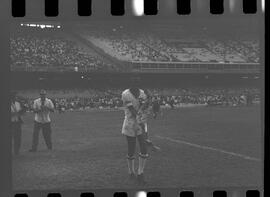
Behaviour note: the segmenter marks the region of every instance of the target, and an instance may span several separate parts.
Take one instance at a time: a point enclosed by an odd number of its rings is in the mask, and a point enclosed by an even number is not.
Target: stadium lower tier
[[[191,104],[191,105],[218,106],[247,106],[260,103],[260,91],[256,88],[226,88],[228,89],[220,88],[169,88],[165,89],[146,89],[150,94],[150,98],[153,102],[157,102],[161,107],[174,108]],[[124,89],[88,89],[74,90],[68,89],[70,90],[48,90],[48,97],[52,99],[56,109],[60,111],[71,110],[102,109],[114,109],[122,107],[121,93]],[[19,98],[28,111],[32,111],[33,100],[38,97],[39,90],[28,90],[22,91],[19,91]]]

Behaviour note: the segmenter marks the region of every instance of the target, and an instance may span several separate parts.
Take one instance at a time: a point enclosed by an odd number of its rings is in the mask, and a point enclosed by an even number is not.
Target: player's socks
[[[141,155],[140,153],[139,160],[138,175],[143,174],[146,161],[147,155]]]
[[[133,158],[128,158],[127,160],[128,166],[128,170],[129,174],[135,174],[135,159]]]

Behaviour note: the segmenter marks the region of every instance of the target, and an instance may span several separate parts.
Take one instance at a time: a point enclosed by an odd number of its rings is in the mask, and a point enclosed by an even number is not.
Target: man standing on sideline
[[[51,135],[52,131],[51,126],[50,112],[54,112],[54,107],[53,103],[50,99],[46,98],[46,91],[41,89],[40,94],[40,98],[39,98],[34,101],[33,108],[35,114],[34,119],[34,127],[33,136],[32,147],[29,152],[36,152],[37,150],[38,143],[39,139],[39,131],[42,130],[42,133],[46,144],[48,149],[52,151],[52,142]]]
[[[123,124],[122,130],[122,134],[126,137],[128,149],[127,159],[130,178],[135,178],[135,165],[134,167],[135,160],[136,140],[138,140],[139,145],[140,149],[139,158],[139,163],[137,179],[141,185],[145,183],[144,176],[144,169],[147,157],[148,157],[146,144],[142,129],[140,127],[136,120],[137,115],[140,105],[140,100],[145,100],[146,98],[144,91],[136,87],[132,87],[134,88],[127,89],[122,93],[123,107],[124,105],[125,114],[125,118]]]
[[[18,100],[17,102],[17,99],[16,92],[11,92],[11,127],[12,137],[14,153],[16,155],[20,154],[19,153],[21,144],[22,126],[23,120],[22,122],[21,116],[23,115],[24,111],[23,107],[22,106]]]

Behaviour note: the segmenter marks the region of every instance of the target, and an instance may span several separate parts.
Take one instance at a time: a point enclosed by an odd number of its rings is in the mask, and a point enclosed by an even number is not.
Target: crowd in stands
[[[104,62],[99,58],[94,55],[89,53],[84,50],[73,41],[60,37],[54,36],[52,32],[50,35],[20,35],[14,36],[10,38],[11,55],[11,66],[24,66],[29,69],[33,68],[53,66],[54,67],[65,67],[70,66],[71,69],[77,67],[77,69],[88,67],[86,68],[94,70],[113,68],[113,66]]]
[[[235,49],[233,50],[240,52],[240,54],[243,54],[246,59],[246,61],[254,62],[258,63],[259,61],[259,43],[258,41],[245,39],[246,40],[240,39],[240,41],[232,40],[230,40],[228,44],[232,47]]]
[[[139,34],[134,34],[130,32],[122,35],[122,37],[117,35],[111,34],[107,34],[103,32],[103,34],[99,32],[95,32],[93,35],[89,36],[81,35],[97,46],[103,48],[103,50],[111,55],[116,57],[119,59],[123,60],[140,61],[144,62],[155,61],[171,61],[168,55],[163,53],[157,48],[151,47],[149,41],[148,43],[143,34],[137,35]]]
[[[215,105],[222,106],[243,106],[255,104],[260,102],[260,94],[259,90],[255,88],[235,89],[222,89],[224,88],[216,89],[201,89],[187,89],[178,88],[174,89],[148,89],[149,94],[150,93],[152,101],[158,101],[161,107],[176,108],[182,105],[190,105],[188,104],[211,106]],[[122,107],[121,92],[122,90],[119,89],[115,90],[96,90],[92,89],[86,91],[86,90],[79,92],[74,93],[74,90],[66,91],[67,92],[60,91],[48,92],[49,99],[50,97],[54,103],[56,108],[60,111],[70,110],[101,109],[113,109]],[[27,97],[27,95],[20,96],[22,102],[26,107],[30,112],[31,110],[34,98]]]
[[[180,34],[179,39],[175,39],[171,42],[169,38],[162,38],[152,33],[143,32],[137,33],[130,31],[118,31],[117,33],[103,32],[105,31],[95,32],[91,31],[81,36],[88,38],[88,40],[111,55],[117,57],[118,59],[131,61],[152,62],[201,62],[244,63],[255,63],[259,62],[259,47],[258,40],[251,37],[245,40],[242,40],[237,37],[226,37],[225,39],[222,37],[213,38],[210,36],[204,35],[203,37],[199,35],[197,37],[193,35],[185,35],[183,39]]]
[[[198,34],[191,35],[179,34],[178,38],[162,37],[156,32],[138,32],[127,29],[86,31],[78,31],[78,35],[87,42],[91,43],[111,56],[115,57],[120,60],[139,62],[199,62],[230,63],[259,63],[259,41],[253,36],[240,38],[239,36],[215,37],[206,34],[202,36]],[[69,68],[75,70],[120,70],[120,67],[110,63],[100,56],[93,54],[86,50],[74,40],[69,39],[63,34],[54,34],[53,30],[44,34],[40,33],[28,33],[26,32],[11,36],[10,41],[10,46],[11,68],[26,68],[33,71],[36,68],[46,68],[50,67],[55,68]]]
[[[169,106],[173,108],[182,104],[197,104],[211,106],[215,105],[224,106],[232,106],[249,105],[258,102],[259,96],[259,91],[256,89],[189,89],[175,89],[173,95],[163,95],[157,94],[156,98],[161,101],[160,103],[165,106]]]

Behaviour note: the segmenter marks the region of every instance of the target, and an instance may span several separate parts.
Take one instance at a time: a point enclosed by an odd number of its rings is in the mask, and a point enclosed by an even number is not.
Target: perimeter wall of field
[[[88,73],[66,72],[61,73],[57,72],[11,72],[11,88],[20,89],[44,88],[47,89],[61,89],[66,88],[70,89],[75,88],[126,88],[132,85],[135,81],[139,86],[147,88],[177,88],[200,87],[251,87],[261,87],[263,84],[261,75],[257,73],[250,73],[244,74],[234,73],[236,74],[228,73],[224,74],[206,73],[197,73],[193,74],[181,73],[110,73]]]

